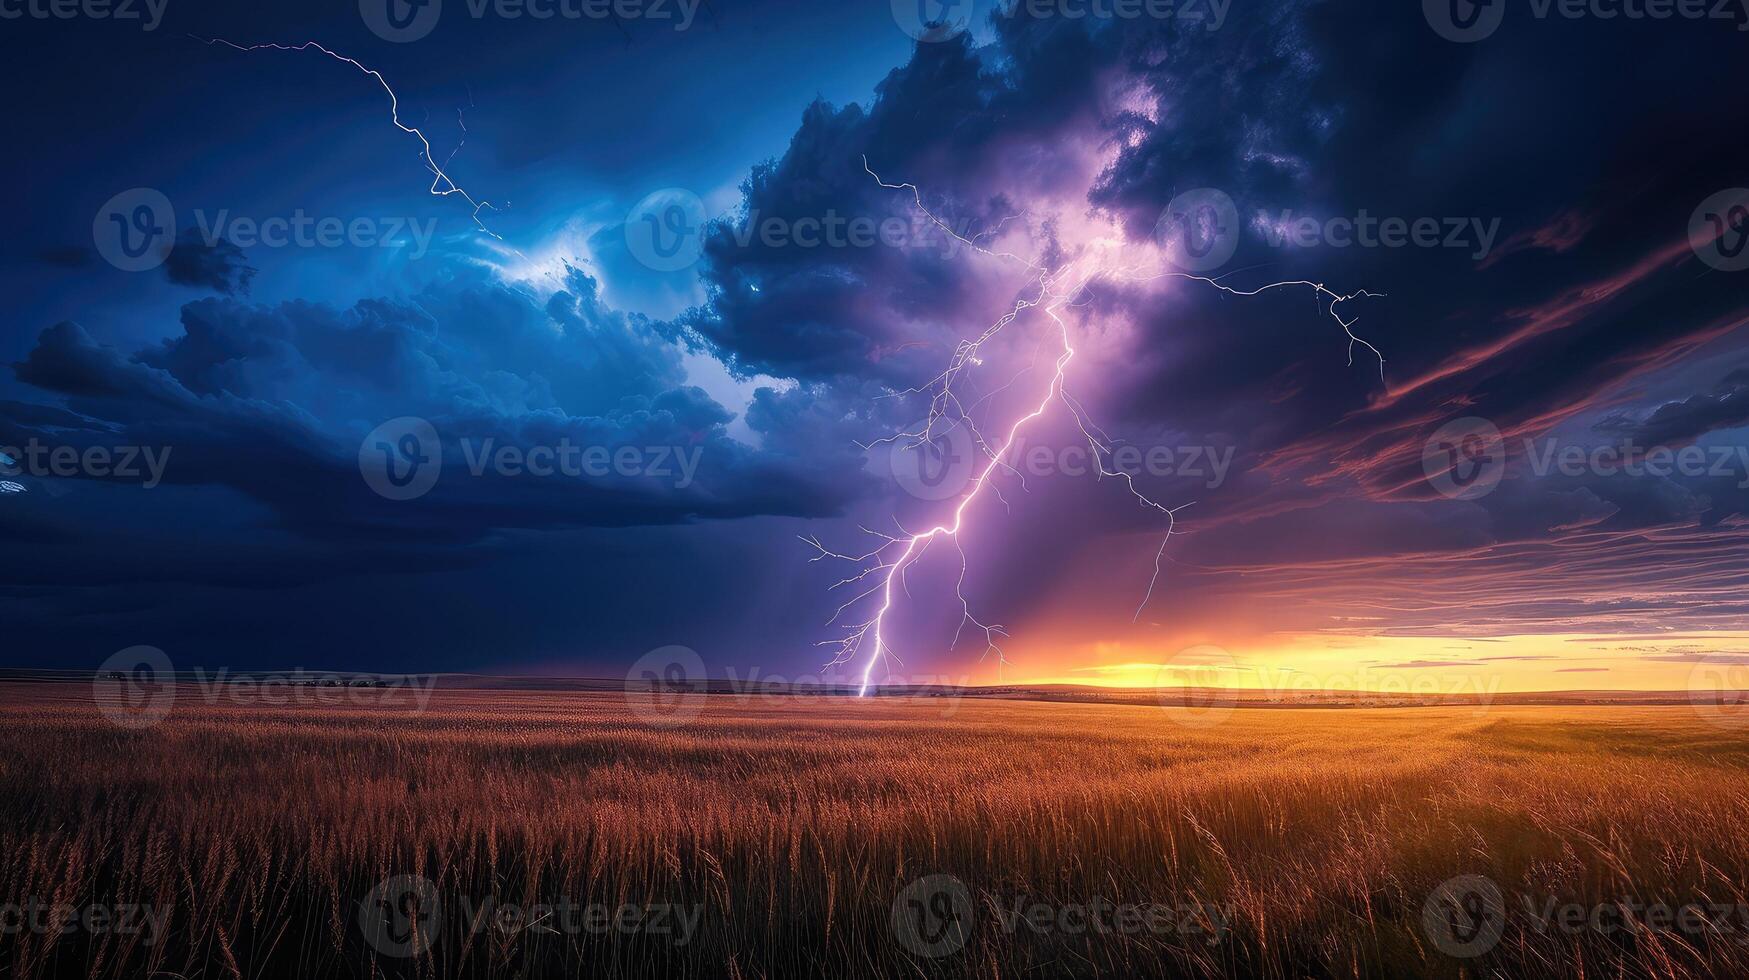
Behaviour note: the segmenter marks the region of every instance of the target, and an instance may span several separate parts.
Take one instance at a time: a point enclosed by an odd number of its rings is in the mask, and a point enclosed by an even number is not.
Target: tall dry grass
[[[1591,904],[1618,899],[1749,903],[1749,737],[1706,724],[1684,708],[1240,709],[1214,728],[1182,727],[1159,707],[1035,703],[709,697],[700,718],[673,731],[640,724],[618,695],[441,691],[427,708],[180,703],[163,724],[136,733],[106,724],[85,688],[7,685],[0,706],[9,749],[0,761],[0,901],[146,903],[169,911],[168,933],[156,944],[118,935],[0,935],[0,968],[8,976],[865,976],[1749,976],[1743,932],[1654,930],[1539,932],[1517,905],[1519,895]],[[357,922],[357,904],[385,877],[425,876],[447,901],[677,903],[703,910],[691,939],[468,930],[441,919],[427,953],[402,959],[373,951]],[[1210,904],[1231,918],[1224,932],[1106,935],[1002,930],[1000,916],[1018,900],[1068,905],[1097,898],[1119,903]],[[1452,958],[1430,944],[1421,910],[1438,883],[1465,872],[1489,876],[1513,903],[1501,942],[1479,958]],[[965,948],[931,960],[894,937],[893,902],[908,883],[928,874],[954,875],[975,899]]]

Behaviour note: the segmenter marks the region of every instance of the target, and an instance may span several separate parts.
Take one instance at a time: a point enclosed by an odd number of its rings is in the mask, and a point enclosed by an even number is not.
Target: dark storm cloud
[[[1418,5],[1284,3],[1233,11],[1219,32],[1169,22],[996,18],[993,44],[921,44],[864,105],[807,105],[783,154],[750,168],[739,209],[707,230],[701,269],[704,303],[669,323],[608,307],[591,275],[569,268],[554,291],[506,281],[473,263],[446,260],[429,285],[383,299],[245,302],[252,271],[236,248],[178,244],[165,274],[219,294],[184,305],[168,340],[122,345],[107,338],[164,333],[33,322],[14,373],[44,404],[0,401],[0,436],[87,447],[127,442],[174,447],[164,490],[141,500],[102,480],[44,480],[0,517],[8,538],[55,545],[0,578],[41,624],[84,615],[108,628],[151,604],[121,590],[148,582],[198,585],[202,608],[229,615],[223,586],[267,593],[360,575],[412,606],[450,598],[442,575],[467,571],[483,605],[532,593],[610,619],[628,607],[653,620],[679,604],[708,609],[743,648],[768,638],[814,583],[802,558],[763,538],[855,531],[852,521],[786,524],[887,508],[855,445],[914,420],[919,403],[889,396],[933,377],[961,343],[1012,306],[1028,275],[921,222],[910,193],[876,184],[910,182],[956,234],[977,238],[1012,227],[1004,241],[1049,265],[1080,245],[1078,230],[1108,218],[1132,243],[1145,243],[1174,195],[1201,186],[1229,193],[1243,218],[1237,255],[1217,273],[1235,289],[1299,279],[1388,294],[1341,307],[1385,354],[1384,372],[1303,289],[1241,298],[1195,283],[1097,287],[1069,315],[1088,342],[1070,378],[1095,419],[1134,444],[1210,444],[1235,450],[1232,476],[1222,487],[1161,486],[1169,504],[1192,501],[1143,624],[1454,635],[1737,627],[1749,613],[1743,491],[1732,478],[1540,480],[1516,463],[1496,492],[1477,502],[1444,500],[1426,481],[1420,458],[1429,434],[1458,416],[1488,417],[1513,441],[1566,428],[1681,442],[1742,424],[1745,376],[1684,378],[1695,357],[1742,345],[1741,278],[1702,267],[1684,240],[1689,213],[1708,193],[1741,183],[1734,123],[1749,106],[1739,35],[1711,24],[1518,21],[1480,45],[1449,44],[1427,28]],[[1123,630],[1160,547],[1161,522],[1111,485],[1042,484],[993,513],[967,561],[1014,629],[1052,602],[1100,635]],[[697,480],[684,487],[637,481],[466,476],[461,441],[503,444],[674,445],[702,450]],[[1362,213],[1497,225],[1492,250],[1276,246],[1258,216],[1352,217]],[[425,417],[443,438],[443,478],[419,501],[387,502],[364,484],[356,457],[365,434],[388,418]],[[745,419],[759,446],[729,439],[731,410],[690,385],[679,340],[720,357],[734,372],[794,382],[754,392]],[[906,242],[847,248],[768,243],[759,224],[832,219],[901,222]],[[555,544],[587,538],[583,598],[545,581]],[[530,628],[498,648],[565,655],[564,630]],[[1039,439],[1075,438],[1060,414],[1044,423]],[[543,106],[535,144],[556,130]],[[346,629],[394,639],[375,621]],[[712,597],[683,602],[676,581]],[[686,550],[662,535],[687,524]],[[560,617],[524,602],[528,620]]]
[[[229,296],[247,294],[258,270],[248,264],[243,250],[231,242],[221,239],[209,241],[191,227],[180,234],[164,264],[165,273],[170,281],[177,284],[204,288]]]
[[[1061,25],[1014,36],[1009,62],[995,68],[963,39],[918,47],[912,61],[885,78],[870,106],[809,105],[785,154],[752,169],[739,211],[713,224],[705,239],[702,271],[709,303],[680,321],[739,369],[815,381],[849,375],[897,382],[939,367],[968,323],[990,317],[978,258],[960,238],[981,240],[1028,205],[1017,197],[1058,188],[1074,170],[1077,160],[1036,150],[1066,129],[1080,129],[1097,109],[1101,44],[1080,30]],[[761,234],[765,224],[831,220],[895,223],[903,232],[869,247],[813,247]],[[913,207],[911,192],[880,187],[870,168],[886,183],[915,182],[948,228],[935,226]]]
[[[1598,422],[1595,427],[1602,432],[1626,435],[1651,446],[1683,446],[1712,431],[1749,424],[1749,370],[1740,368],[1729,373],[1712,392],[1696,394],[1683,400],[1660,405],[1642,420],[1614,412]]]
[[[661,524],[764,514],[821,515],[839,507],[856,480],[822,476],[800,442],[791,453],[755,450],[724,435],[732,415],[698,389],[684,385],[673,350],[653,341],[639,323],[600,304],[591,277],[571,269],[566,287],[545,299],[464,272],[404,303],[372,299],[345,310],[303,301],[264,307],[220,298],[185,305],[181,335],[131,355],[99,342],[74,322],[48,328],[14,372],[20,381],[67,400],[68,412],[30,406],[6,414],[13,437],[78,448],[121,444],[168,447],[164,484],[180,487],[225,487],[266,508],[276,525],[306,539],[336,542],[402,542],[422,551],[435,543],[466,544],[501,530]],[[370,490],[359,471],[360,440],[373,426],[400,415],[427,418],[443,439],[443,473],[430,495],[413,502],[385,501]],[[664,473],[537,476],[489,466],[477,477],[469,469],[494,448],[567,447],[660,447]],[[682,458],[696,461],[696,472],[681,473]],[[72,432],[69,421],[97,420]]]
[[[97,257],[95,251],[88,247],[66,245],[45,248],[36,253],[35,260],[42,264],[67,269],[80,269],[94,264]]]
[[[1708,529],[1749,507],[1731,480],[1537,479],[1517,467],[1501,490],[1476,505],[1444,500],[1426,480],[1421,461],[1427,438],[1443,423],[1472,414],[1493,420],[1514,444],[1570,422],[1593,424],[1635,385],[1665,377],[1703,349],[1736,342],[1747,311],[1732,276],[1706,273],[1686,244],[1687,217],[1701,198],[1736,181],[1723,119],[1741,116],[1745,91],[1717,25],[1676,25],[1703,58],[1595,24],[1534,25],[1489,45],[1452,45],[1430,32],[1413,5],[1381,12],[1311,4],[1240,15],[1215,38],[1158,25],[1122,25],[1063,40],[1059,25],[1005,24],[992,50],[923,45],[867,111],[812,109],[788,154],[748,183],[748,206],[815,214],[825,201],[867,200],[859,154],[900,145],[874,138],[881,118],[920,120],[915,161],[894,169],[941,212],[986,220],[1061,179],[1049,163],[1093,132],[1118,151],[1085,200],[1119,219],[1132,240],[1145,241],[1174,193],[1208,185],[1232,195],[1243,219],[1239,253],[1221,271],[1236,289],[1296,278],[1389,294],[1340,309],[1387,357],[1385,370],[1301,293],[1242,299],[1191,284],[1172,292],[1104,286],[1084,302],[1085,326],[1116,314],[1141,326],[1118,350],[1084,352],[1080,380],[1099,417],[1130,437],[1176,433],[1218,438],[1238,449],[1237,477],[1185,515],[1197,539],[1179,546],[1195,563],[1247,567],[1244,583],[1200,576],[1211,589],[1268,598],[1271,612],[1301,628],[1321,626],[1337,606],[1373,607],[1379,591],[1399,597],[1370,628],[1477,633],[1598,622],[1647,629],[1662,615],[1723,623],[1734,611],[1694,600],[1685,560],[1721,545]],[[920,383],[996,307],[964,262],[931,280],[891,253],[842,259],[792,250],[752,257],[731,244],[732,222],[712,238],[711,307],[692,324],[708,342],[760,369]],[[1460,249],[1275,246],[1255,218],[1286,213],[1321,219],[1366,214],[1492,230]],[[1002,543],[1012,567],[1050,578],[1054,551],[1105,520],[1071,512],[1055,534],[1031,529]],[[1739,418],[1736,392],[1721,390],[1646,415],[1665,439]],[[1665,92],[1640,76],[1596,75],[1594,64],[1630,57],[1663,79],[1694,79],[1693,112],[1670,116]],[[1477,569],[1441,581],[1442,600],[1374,583],[1397,567],[1444,562]],[[1107,592],[1136,567],[1112,561],[1098,578],[1055,587],[1086,595]],[[1160,612],[1197,614],[1199,575],[1174,571],[1190,586],[1168,595]],[[1592,79],[1581,89],[1524,89],[1531,65],[1537,74]],[[997,208],[968,207],[967,186],[1008,191]],[[1031,127],[1057,134],[1019,153],[1005,134]],[[1118,112],[1098,95],[1129,83],[1144,93]],[[1158,533],[1133,509],[1126,520],[1150,556]],[[1709,574],[1737,577],[1749,563],[1726,557]],[[1549,47],[1557,26],[1587,43]],[[1582,541],[1594,560],[1555,560]],[[1585,599],[1538,599],[1553,587]],[[955,126],[945,135],[927,127],[949,115]]]

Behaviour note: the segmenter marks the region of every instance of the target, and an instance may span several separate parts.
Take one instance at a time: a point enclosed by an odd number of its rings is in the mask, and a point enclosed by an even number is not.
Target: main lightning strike
[[[1097,243],[1055,271],[1011,252],[995,252],[959,234],[924,205],[919,188],[909,183],[887,183],[863,160],[865,170],[882,188],[909,191],[917,208],[946,235],[983,254],[1018,262],[1035,275],[1036,292],[1025,296],[975,338],[959,342],[946,369],[922,386],[895,393],[899,395],[930,393],[930,408],[921,428],[889,436],[862,447],[903,442],[911,449],[934,441],[943,426],[965,425],[984,460],[947,520],[920,532],[893,535],[861,528],[884,542],[864,555],[848,555],[829,550],[815,538],[802,538],[818,552],[812,560],[839,559],[862,569],[833,585],[833,590],[874,578],[875,584],[839,606],[827,626],[835,626],[850,608],[878,593],[879,605],[871,618],[845,627],[844,637],[820,643],[838,648],[831,665],[847,664],[866,652],[858,694],[866,697],[876,665],[893,652],[886,638],[886,621],[896,602],[895,587],[907,592],[905,574],[937,539],[951,539],[960,557],[960,573],[955,586],[963,614],[949,649],[956,648],[968,622],[985,633],[985,656],[996,653],[998,674],[1007,662],[997,638],[1009,635],[1000,625],[985,623],[974,616],[964,593],[967,558],[959,537],[972,506],[987,487],[1001,500],[996,479],[1003,470],[1025,481],[1005,458],[1024,428],[1059,402],[1068,410],[1090,447],[1100,477],[1120,478],[1140,505],[1162,514],[1168,526],[1155,557],[1153,573],[1132,620],[1146,608],[1158,583],[1165,551],[1176,529],[1176,515],[1193,501],[1170,508],[1140,492],[1131,473],[1105,467],[1114,442],[1088,419],[1079,401],[1066,390],[1066,371],[1076,352],[1068,324],[1061,314],[1099,280],[1140,284],[1164,278],[1190,279],[1245,298],[1280,288],[1309,288],[1348,338],[1348,361],[1352,365],[1355,345],[1363,346],[1377,358],[1382,382],[1384,357],[1377,347],[1352,332],[1356,319],[1342,317],[1338,307],[1352,299],[1384,295],[1363,290],[1341,295],[1312,280],[1279,281],[1248,290],[1236,289],[1213,278],[1168,270],[1143,276],[1135,266],[1105,266],[1109,243]],[[1014,420],[994,447],[975,424],[970,410],[995,395],[994,391],[969,407],[962,405],[953,384],[964,372],[981,363],[980,348],[1030,309],[1041,309],[1054,324],[1060,350],[1053,362],[1053,372],[1032,409]],[[1008,389],[1019,380],[1019,374],[997,391]]]
[[[505,240],[481,220],[480,213],[485,210],[499,210],[491,202],[476,199],[453,179],[446,168],[460,146],[451,152],[442,166],[436,161],[434,148],[425,133],[418,127],[407,125],[399,115],[399,97],[380,72],[366,66],[354,59],[340,54],[312,40],[294,45],[267,43],[244,45],[220,38],[189,36],[208,45],[219,45],[246,53],[265,50],[288,52],[316,51],[332,59],[349,65],[376,81],[390,98],[390,119],[396,128],[417,138],[422,146],[420,155],[422,162],[433,178],[429,193],[441,197],[458,196],[472,206],[471,219],[480,231],[501,243]],[[466,128],[464,122],[462,129],[465,142]]]

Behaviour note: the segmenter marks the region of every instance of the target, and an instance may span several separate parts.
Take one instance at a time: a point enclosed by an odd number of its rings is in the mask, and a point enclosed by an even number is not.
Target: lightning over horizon
[[[923,680],[1148,687],[1180,653],[1208,644],[1275,675],[1487,676],[1524,690],[1681,688],[1695,656],[1736,653],[1749,519],[1749,336],[1738,282],[1749,270],[1749,196],[1716,120],[1740,117],[1733,32],[1704,23],[1506,22],[1487,40],[1453,41],[1416,5],[1375,18],[1327,4],[1244,7],[1208,19],[961,8],[953,23],[919,31],[914,5],[737,3],[734,17],[597,16],[584,5],[357,0],[285,5],[194,0],[166,7],[161,29],[65,4],[25,4],[9,23],[18,197],[7,294],[17,302],[0,373],[0,480],[23,579],[63,583],[15,606],[24,662],[78,616],[97,657],[149,642],[197,665],[280,665],[322,648],[370,667],[615,677],[644,650],[686,645],[711,679],[749,671],[821,678],[838,694],[890,695]],[[1707,66],[1692,112],[1604,66],[1642,55],[1673,79]],[[383,622],[363,597],[391,587],[430,615]],[[488,597],[505,614],[483,638],[460,594]],[[146,575],[157,577],[183,615],[132,602]],[[1521,85],[1556,69],[1597,83],[1574,92]],[[174,460],[118,478],[129,446]],[[245,649],[205,622],[250,628]]]
[[[939,537],[952,540],[961,562],[954,588],[962,615],[947,649],[955,649],[967,623],[984,632],[985,649],[980,659],[996,654],[998,679],[1007,660],[997,638],[1009,636],[1003,627],[975,617],[964,591],[967,560],[960,538],[969,510],[986,488],[1003,500],[997,478],[1002,471],[1013,475],[1025,490],[1024,477],[1005,459],[1026,425],[1044,415],[1055,401],[1063,404],[1088,444],[1100,478],[1120,478],[1137,503],[1162,515],[1167,526],[1154,560],[1153,571],[1131,622],[1138,620],[1158,585],[1164,553],[1176,529],[1176,514],[1196,501],[1169,507],[1138,490],[1133,474],[1105,464],[1115,448],[1114,441],[1088,418],[1080,402],[1066,390],[1067,370],[1077,351],[1064,311],[1102,280],[1131,284],[1171,278],[1196,281],[1243,298],[1282,288],[1309,287],[1348,339],[1349,365],[1357,343],[1376,356],[1382,384],[1384,357],[1378,348],[1352,331],[1357,318],[1344,318],[1337,310],[1345,301],[1386,295],[1365,290],[1341,295],[1320,282],[1299,279],[1274,282],[1251,289],[1237,289],[1210,277],[1178,271],[1140,272],[1146,262],[1107,265],[1108,257],[1125,245],[1120,238],[1101,239],[1085,245],[1079,254],[1053,269],[1011,252],[997,252],[959,234],[924,204],[920,189],[910,182],[887,183],[871,168],[865,155],[862,166],[881,188],[910,191],[915,207],[945,234],[983,255],[1021,263],[1029,272],[1037,271],[1029,284],[1037,287],[973,339],[960,341],[946,368],[924,385],[896,392],[897,396],[929,394],[928,414],[919,429],[895,433],[861,446],[893,445],[912,450],[931,444],[955,426],[964,425],[983,458],[967,489],[959,496],[949,519],[920,532],[883,533],[862,525],[860,529],[884,542],[867,553],[850,555],[830,550],[814,536],[800,538],[818,552],[809,561],[846,561],[861,570],[830,587],[834,590],[873,578],[875,584],[838,606],[827,626],[833,626],[858,603],[878,595],[879,603],[871,617],[841,627],[846,635],[819,643],[837,649],[828,666],[843,665],[865,655],[858,694],[866,697],[877,665],[889,656],[897,661],[887,630],[887,618],[897,600],[894,584],[909,595],[904,575]],[[1053,362],[1053,372],[1033,408],[1013,420],[1000,440],[992,446],[954,390],[954,381],[981,362],[979,354],[985,344],[1030,310],[1040,310],[1051,320],[1060,349]],[[1013,216],[1009,216],[992,231],[997,233]]]

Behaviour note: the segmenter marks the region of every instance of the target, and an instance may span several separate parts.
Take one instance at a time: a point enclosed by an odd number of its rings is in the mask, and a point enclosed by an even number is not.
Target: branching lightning
[[[459,143],[441,165],[437,162],[434,149],[427,135],[418,127],[407,125],[399,115],[399,97],[382,74],[349,57],[340,54],[314,41],[291,45],[272,43],[244,45],[218,38],[190,37],[209,45],[221,45],[244,53],[268,50],[286,52],[316,51],[330,58],[351,66],[376,81],[390,98],[390,119],[396,128],[417,138],[422,146],[420,159],[433,178],[429,193],[441,197],[458,196],[471,207],[471,219],[480,231],[502,243],[504,239],[485,224],[480,215],[484,210],[498,211],[497,206],[488,201],[478,200],[456,182],[445,169],[460,148]],[[466,127],[458,111],[458,118],[465,143]]]
[[[811,562],[829,559],[850,564],[857,571],[833,585],[833,590],[872,583],[837,608],[828,624],[844,631],[842,637],[820,643],[835,649],[832,666],[863,660],[859,693],[866,695],[877,665],[886,658],[898,659],[889,641],[887,618],[902,593],[908,595],[906,573],[938,539],[951,540],[961,560],[955,591],[963,612],[949,649],[957,648],[967,624],[984,633],[985,655],[996,654],[998,674],[1007,662],[999,641],[1009,636],[1003,626],[978,619],[964,593],[967,557],[960,536],[975,504],[986,490],[1006,504],[999,481],[1007,473],[1025,490],[1025,480],[1007,458],[1025,427],[1059,404],[1068,412],[1091,449],[1100,477],[1121,479],[1138,505],[1161,514],[1166,524],[1150,578],[1133,617],[1139,619],[1160,580],[1166,549],[1176,530],[1176,514],[1195,501],[1169,507],[1142,493],[1131,474],[1107,465],[1116,447],[1112,439],[1089,419],[1080,401],[1067,390],[1067,369],[1077,352],[1064,310],[1083,304],[1091,289],[1101,282],[1134,284],[1169,278],[1193,280],[1242,298],[1286,288],[1308,288],[1348,338],[1348,361],[1351,366],[1357,344],[1377,357],[1382,381],[1384,358],[1378,348],[1353,332],[1354,318],[1345,318],[1338,310],[1348,300],[1382,295],[1364,290],[1342,295],[1313,280],[1278,281],[1251,289],[1236,289],[1213,278],[1179,271],[1145,271],[1153,262],[1124,263],[1119,256],[1121,241],[1099,240],[1051,268],[1012,252],[991,250],[979,240],[998,237],[1015,214],[973,239],[960,235],[926,206],[915,184],[885,182],[863,159],[864,168],[882,189],[910,191],[914,206],[944,234],[978,253],[1020,264],[1031,277],[1020,299],[974,338],[960,341],[944,370],[922,386],[893,393],[898,396],[929,394],[929,412],[921,426],[868,444],[865,449],[884,444],[918,448],[963,425],[982,456],[976,474],[946,520],[918,533],[899,527],[897,535],[861,527],[878,542],[870,552],[853,555],[830,550],[814,537],[802,538],[817,552]],[[1039,339],[1056,343],[1052,374],[1029,410],[1015,418],[996,441],[988,439],[975,422],[974,411],[984,402],[1018,384],[1030,367],[970,405],[963,404],[955,385],[982,362],[983,347],[1028,312],[1037,310],[1055,326]],[[381,73],[313,41],[292,45],[273,43],[242,45],[225,39],[195,38],[209,45],[220,45],[240,51],[318,52],[374,79],[389,97],[392,125],[420,140],[420,159],[433,178],[428,192],[439,197],[458,196],[471,207],[471,218],[479,230],[501,243],[504,239],[485,224],[480,213],[497,207],[468,193],[447,171],[455,150],[440,165],[428,135],[400,119],[398,95]],[[851,610],[876,596],[879,602],[872,615],[855,624],[839,625]]]
[[[1098,282],[1140,283],[1169,278],[1194,280],[1239,297],[1290,288],[1308,288],[1348,338],[1348,362],[1352,366],[1355,345],[1363,346],[1377,358],[1382,381],[1384,357],[1377,347],[1352,332],[1356,318],[1343,318],[1338,308],[1351,299],[1384,295],[1363,290],[1343,295],[1310,280],[1279,281],[1251,289],[1236,289],[1213,278],[1175,271],[1143,271],[1159,263],[1123,263],[1118,255],[1121,241],[1097,241],[1053,269],[1010,252],[997,252],[959,234],[927,208],[915,184],[885,182],[863,160],[864,168],[881,188],[910,191],[914,206],[945,234],[985,255],[1020,263],[1032,276],[1020,300],[974,338],[959,342],[945,369],[924,385],[896,395],[929,394],[929,411],[921,426],[868,444],[864,449],[883,444],[917,448],[964,424],[981,457],[976,474],[946,520],[916,533],[900,527],[897,535],[861,527],[878,541],[872,551],[853,555],[830,550],[815,537],[802,538],[818,553],[809,561],[844,561],[859,570],[831,586],[833,590],[872,583],[838,606],[827,626],[841,629],[844,635],[820,643],[835,650],[830,666],[863,661],[859,693],[866,696],[877,664],[889,657],[899,660],[890,642],[887,620],[901,594],[909,595],[905,575],[937,539],[952,541],[961,561],[954,591],[963,612],[949,649],[956,649],[967,624],[984,632],[985,656],[996,655],[998,676],[1007,662],[999,641],[1009,636],[1002,626],[978,619],[964,593],[967,557],[960,537],[974,506],[987,489],[1005,503],[998,480],[1008,473],[1025,489],[1024,477],[1006,458],[1025,427],[1059,404],[1068,412],[1090,448],[1100,476],[1121,479],[1137,504],[1161,514],[1166,524],[1151,577],[1133,616],[1138,619],[1153,597],[1168,543],[1176,531],[1177,513],[1195,502],[1169,507],[1142,493],[1131,474],[1107,464],[1115,448],[1113,440],[1089,419],[1079,400],[1066,389],[1068,366],[1077,353],[1064,309],[1080,305]],[[991,392],[969,406],[962,404],[955,384],[982,361],[982,348],[1030,310],[1039,310],[1054,325],[1047,334],[1057,347],[1051,375],[1029,410],[1014,419],[994,444],[978,429],[972,410],[998,392]],[[878,598],[873,614],[857,623],[840,624],[851,610]],[[1030,367],[996,391],[1011,388]]]

